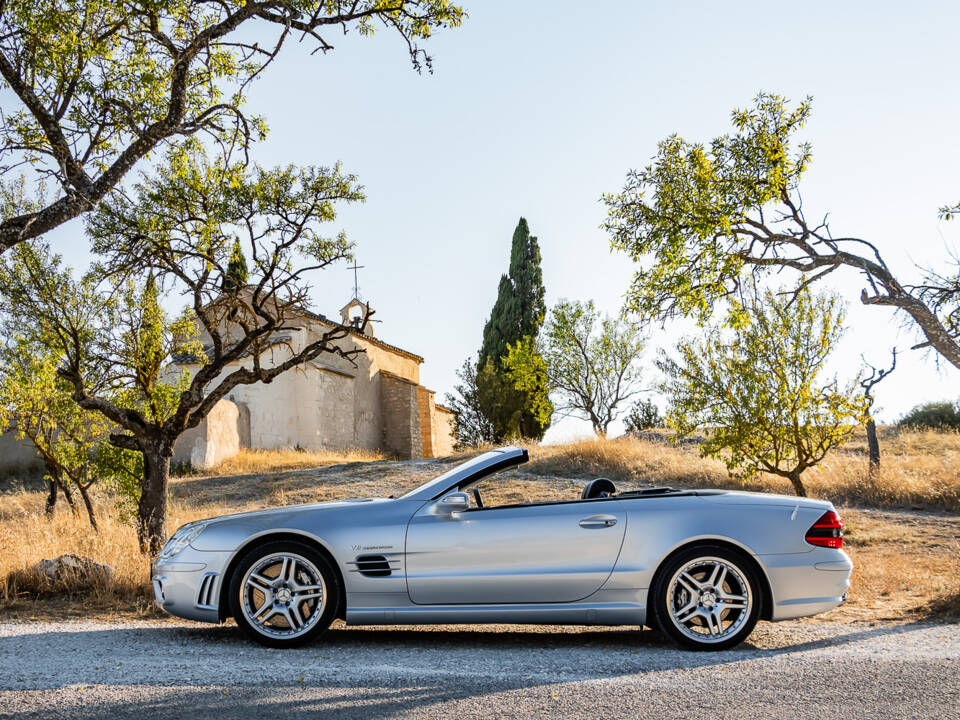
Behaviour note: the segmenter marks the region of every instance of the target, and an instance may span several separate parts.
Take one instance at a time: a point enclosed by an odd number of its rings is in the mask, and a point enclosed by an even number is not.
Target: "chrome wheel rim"
[[[326,586],[321,572],[312,562],[297,554],[280,552],[265,556],[252,565],[244,575],[240,590],[241,608],[245,619],[259,632],[265,636],[275,638],[295,638],[307,632],[320,620],[326,604]]]
[[[667,604],[671,621],[686,636],[700,643],[710,644],[724,641],[737,633],[747,621],[753,607],[752,589],[743,572],[733,562],[717,557],[701,557],[686,563],[674,573],[667,587]]]

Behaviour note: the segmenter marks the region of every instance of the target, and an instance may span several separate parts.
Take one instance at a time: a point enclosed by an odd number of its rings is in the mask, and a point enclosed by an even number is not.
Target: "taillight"
[[[812,545],[838,549],[843,547],[843,523],[840,517],[832,510],[824,513],[806,533],[805,540]]]

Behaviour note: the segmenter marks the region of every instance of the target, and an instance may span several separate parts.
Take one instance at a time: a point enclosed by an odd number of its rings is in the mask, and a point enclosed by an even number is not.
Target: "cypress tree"
[[[517,436],[541,439],[550,423],[533,409],[541,397],[545,399],[548,392],[546,385],[518,390],[503,367],[503,358],[508,354],[508,347],[526,339],[535,339],[544,320],[546,311],[539,245],[536,236],[531,236],[526,219],[521,217],[513,234],[509,271],[500,280],[497,299],[483,331],[483,343],[479,354],[477,380],[481,409],[500,439]]]
[[[223,290],[226,292],[232,292],[245,286],[247,282],[248,272],[246,261],[239,239],[235,239],[230,260],[223,281]]]
[[[480,352],[479,365],[483,366],[489,358],[498,363],[507,353],[507,346],[527,337],[535,337],[545,318],[545,291],[542,280],[541,257],[537,238],[530,235],[528,224],[525,218],[521,217],[513,234],[509,272],[501,277],[497,299],[483,333],[483,344]]]

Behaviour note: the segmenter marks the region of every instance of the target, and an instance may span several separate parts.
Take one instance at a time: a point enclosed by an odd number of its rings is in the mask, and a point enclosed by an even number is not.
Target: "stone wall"
[[[240,444],[239,409],[235,403],[225,399],[218,402],[203,421],[196,427],[186,431],[178,439],[174,447],[174,462],[189,464],[196,469],[206,469],[234,456],[239,452]]]
[[[384,425],[383,444],[386,451],[402,459],[418,459],[423,457],[423,452],[418,397],[418,384],[388,372],[381,372],[381,397]]]
[[[433,392],[418,384],[417,388],[418,398],[418,418],[420,429],[423,458],[431,458],[435,456],[433,446],[433,430],[432,423],[433,399]]]

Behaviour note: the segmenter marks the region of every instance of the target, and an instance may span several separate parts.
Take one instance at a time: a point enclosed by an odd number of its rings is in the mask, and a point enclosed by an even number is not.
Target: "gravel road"
[[[674,648],[657,633],[630,629],[534,628],[333,629],[320,643],[294,651],[273,651],[244,642],[232,626],[214,627],[168,622],[128,622],[113,624],[86,622],[0,624],[0,717],[71,718],[272,718],[276,719],[483,718],[708,718],[712,720],[732,718],[960,718],[960,625],[860,625],[808,622],[759,625],[749,642],[732,651],[715,654],[685,652]]]

